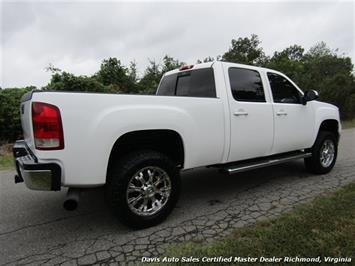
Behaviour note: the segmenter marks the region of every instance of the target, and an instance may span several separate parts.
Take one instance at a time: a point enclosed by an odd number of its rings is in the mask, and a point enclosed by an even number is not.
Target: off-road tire
[[[150,150],[143,150],[133,152],[118,160],[117,163],[111,163],[108,173],[106,185],[106,199],[115,215],[125,224],[130,227],[135,229],[144,228],[156,225],[162,222],[171,213],[177,202],[180,192],[180,172],[176,164],[169,157],[162,153]],[[130,209],[126,195],[129,183],[134,175],[141,169],[149,166],[155,166],[165,171],[170,179],[171,183],[171,189],[170,196],[163,207],[156,213],[146,216],[138,215]]]
[[[312,154],[312,156],[304,159],[305,166],[308,171],[315,174],[325,174],[331,171],[334,166],[335,163],[337,158],[337,139],[334,133],[327,131],[320,131],[314,144],[310,150],[309,150]],[[334,157],[332,161],[329,166],[326,167],[322,165],[321,160],[321,151],[323,144],[327,141],[331,141],[334,145]]]

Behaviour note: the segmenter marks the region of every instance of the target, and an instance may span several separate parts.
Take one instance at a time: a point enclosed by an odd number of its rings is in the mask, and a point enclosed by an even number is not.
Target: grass
[[[13,159],[12,153],[8,152],[4,153],[1,153],[0,156],[0,170],[11,169],[9,168],[14,168]]]
[[[345,129],[350,128],[354,128],[355,126],[355,118],[352,118],[354,119],[342,121],[342,128]]]
[[[292,257],[320,257],[325,265],[324,257],[352,257],[353,262],[355,258],[355,182],[333,193],[319,197],[310,203],[297,207],[291,212],[283,215],[273,220],[258,222],[254,225],[238,229],[229,236],[218,241],[207,244],[196,241],[192,241],[176,245],[170,246],[164,256],[181,258],[191,256],[199,258],[206,257],[216,257],[220,256],[227,257],[271,257],[275,256],[284,258],[285,256]],[[191,263],[191,265],[198,265],[203,263]],[[189,263],[180,263],[185,265]]]

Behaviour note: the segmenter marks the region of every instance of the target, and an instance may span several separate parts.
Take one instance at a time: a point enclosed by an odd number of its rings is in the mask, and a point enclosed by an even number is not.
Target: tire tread
[[[331,171],[336,161],[337,155],[337,142],[336,137],[334,133],[329,131],[320,131],[314,144],[310,150],[312,154],[312,156],[304,159],[305,166],[308,171],[315,174],[325,174]],[[323,167],[320,162],[319,157],[319,153],[321,146],[326,138],[330,138],[334,141],[335,147],[335,155],[334,159],[332,163],[329,167]]]
[[[180,190],[180,177],[179,170],[174,162],[169,157],[162,153],[151,150],[141,150],[139,151],[131,152],[117,162],[117,164],[112,164],[108,172],[106,187],[106,199],[115,215],[119,218],[119,220],[128,226],[136,229],[149,227],[157,224],[161,222],[170,214],[177,202]],[[132,174],[142,165],[146,164],[148,162],[158,162],[160,167],[167,171],[174,186],[171,196],[169,200],[162,210],[157,213],[147,217],[139,216],[130,211],[125,198],[126,192],[126,187]]]

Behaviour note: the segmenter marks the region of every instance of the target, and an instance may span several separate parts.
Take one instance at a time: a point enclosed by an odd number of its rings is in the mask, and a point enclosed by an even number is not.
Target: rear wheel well
[[[334,133],[338,142],[339,138],[339,125],[338,121],[333,119],[328,119],[330,120],[324,120],[321,124],[319,128],[318,134],[322,131],[326,131]]]
[[[183,142],[181,136],[176,132],[172,130],[142,130],[140,131],[133,131],[125,134],[118,138],[115,143],[111,151],[109,159],[108,168],[109,169],[111,164],[117,162],[121,158],[127,154],[133,151],[144,150],[148,149],[160,152],[165,154],[172,160],[180,167],[183,168],[184,158],[184,153]]]

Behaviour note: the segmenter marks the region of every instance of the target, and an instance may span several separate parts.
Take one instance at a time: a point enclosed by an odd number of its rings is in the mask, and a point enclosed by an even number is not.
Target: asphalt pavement
[[[355,181],[355,129],[343,130],[340,142],[338,160],[332,172],[326,175],[312,175],[305,171],[302,160],[228,176],[219,173],[214,169],[200,169],[187,171],[182,174],[182,194],[176,208],[164,223],[151,228],[135,231],[124,226],[111,214],[104,201],[103,189],[93,189],[82,192],[78,210],[70,212],[64,210],[62,206],[66,191],[54,192],[41,192],[28,190],[24,184],[14,184],[13,178],[14,170],[0,171],[0,265],[47,265],[106,264],[121,262],[135,264],[141,261],[142,256],[151,257],[161,255],[168,244],[194,239],[198,239],[208,242],[227,234],[235,228],[254,223],[259,220],[272,218],[290,210],[296,205]]]

